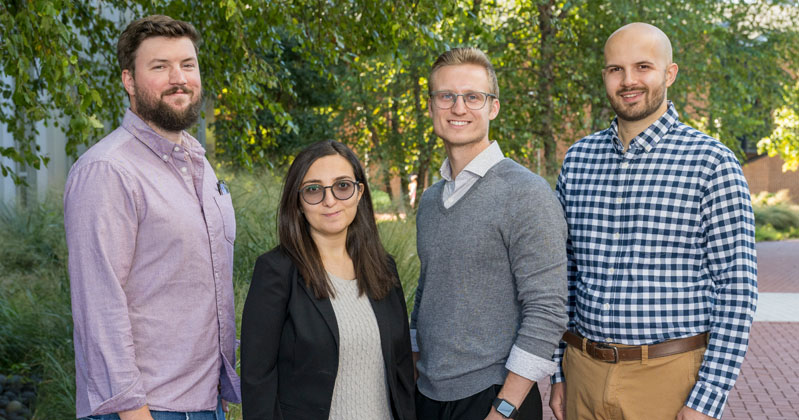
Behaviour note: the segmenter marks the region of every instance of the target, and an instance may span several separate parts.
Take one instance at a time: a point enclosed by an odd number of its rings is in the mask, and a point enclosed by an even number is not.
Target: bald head
[[[645,45],[648,50],[656,54],[656,59],[661,62],[664,66],[672,63],[673,58],[672,53],[672,46],[670,41],[666,34],[657,27],[650,24],[640,22],[636,22],[624,26],[618,29],[608,37],[604,49],[606,64],[610,52],[615,49],[622,48],[627,48],[631,45]]]
[[[667,36],[655,26],[644,23],[631,23],[616,30],[607,40],[604,49],[605,65],[602,72],[608,98],[620,121],[636,135],[664,113],[667,108],[667,90],[675,81],[679,68],[672,60],[672,46]]]

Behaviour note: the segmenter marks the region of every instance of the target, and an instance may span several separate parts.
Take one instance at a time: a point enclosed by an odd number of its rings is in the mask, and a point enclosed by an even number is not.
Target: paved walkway
[[[750,346],[735,387],[731,393],[723,416],[723,420],[799,420],[799,240],[757,243],[759,300],[758,307],[750,337]],[[544,402],[544,420],[555,420],[548,408],[549,384],[540,384]]]

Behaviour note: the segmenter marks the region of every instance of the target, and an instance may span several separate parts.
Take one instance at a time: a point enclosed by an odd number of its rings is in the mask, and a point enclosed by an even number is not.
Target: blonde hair
[[[498,83],[495,71],[489,59],[484,52],[477,48],[473,47],[464,47],[462,48],[454,48],[441,54],[434,63],[429,74],[428,81],[428,87],[429,93],[432,93],[432,79],[435,72],[444,66],[473,64],[485,68],[489,80],[490,88],[490,93],[499,97],[499,90]]]

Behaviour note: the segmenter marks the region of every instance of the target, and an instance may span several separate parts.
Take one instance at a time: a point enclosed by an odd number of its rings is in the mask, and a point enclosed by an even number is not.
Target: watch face
[[[501,401],[497,408],[497,411],[501,414],[506,417],[509,417],[512,413],[515,408],[510,404],[507,402],[503,400],[504,401]]]

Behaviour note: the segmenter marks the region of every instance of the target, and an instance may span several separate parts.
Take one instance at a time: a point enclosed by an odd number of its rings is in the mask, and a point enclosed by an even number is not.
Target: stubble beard
[[[157,97],[145,89],[139,89],[134,83],[134,90],[135,94],[133,97],[135,104],[136,113],[144,120],[167,132],[178,132],[187,129],[196,123],[199,118],[202,107],[202,90],[198,88],[197,92],[185,87],[174,87],[163,92]],[[178,91],[178,89],[190,95],[191,99],[189,106],[182,110],[178,110],[169,105],[163,100],[164,96],[172,94]]]
[[[641,89],[623,89],[616,92],[614,96],[607,95],[611,106],[618,117],[623,120],[633,122],[645,119],[658,111],[665,99],[666,84],[665,79],[660,87],[655,91],[653,96],[649,96],[652,91],[647,88],[644,91],[645,103],[643,108],[639,110],[634,109],[637,107],[627,108],[619,96],[627,92],[638,91]]]

